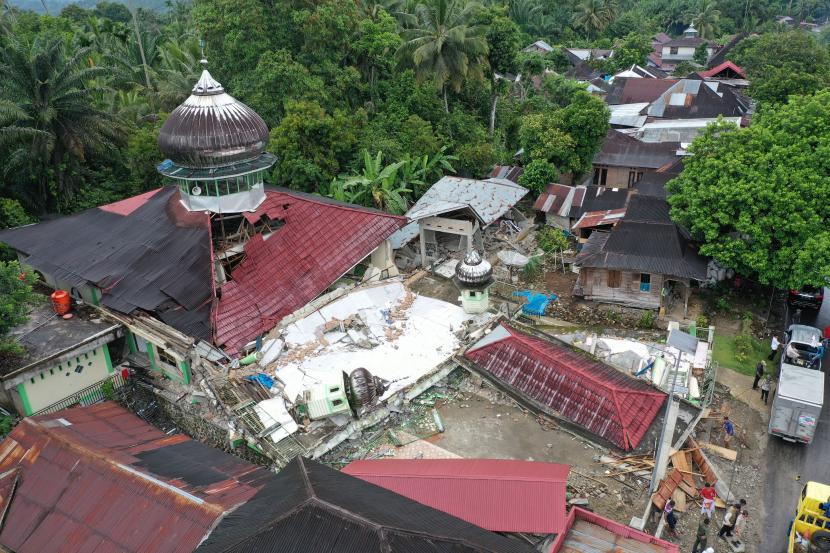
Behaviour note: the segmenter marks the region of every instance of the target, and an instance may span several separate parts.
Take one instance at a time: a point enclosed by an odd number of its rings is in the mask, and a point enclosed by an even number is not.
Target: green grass
[[[718,362],[720,367],[726,367],[749,376],[754,376],[755,366],[759,360],[765,360],[769,354],[769,350],[767,344],[752,336],[752,341],[754,353],[750,355],[748,359],[741,364],[735,358],[735,336],[716,333],[714,339],[713,359]],[[771,364],[767,360],[768,371]]]

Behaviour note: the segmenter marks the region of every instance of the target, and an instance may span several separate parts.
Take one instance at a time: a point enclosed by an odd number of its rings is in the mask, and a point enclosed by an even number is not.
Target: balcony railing
[[[74,406],[87,406],[107,400],[112,400],[117,399],[120,390],[125,383],[123,378],[119,372],[115,372],[104,379],[72,394],[62,400],[33,413],[33,416],[48,414],[56,412]]]

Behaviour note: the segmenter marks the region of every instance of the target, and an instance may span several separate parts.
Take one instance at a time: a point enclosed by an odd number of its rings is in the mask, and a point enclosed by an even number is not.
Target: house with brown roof
[[[653,172],[676,161],[679,155],[680,143],[674,142],[648,143],[616,130],[610,129],[600,149],[592,161],[592,172],[582,184],[589,184],[611,188],[630,188],[645,174]],[[644,81],[652,79],[640,79]]]
[[[575,259],[579,274],[573,293],[586,299],[600,302],[621,304],[633,307],[659,310],[670,295],[677,292],[687,306],[691,287],[707,280],[707,260],[699,255],[687,232],[671,220],[665,198],[638,193],[632,195],[625,215],[610,232],[593,232]]]
[[[535,550],[525,542],[509,539],[392,492],[313,461],[297,457],[278,474],[179,434],[167,435],[116,404],[108,402],[89,407],[69,409],[50,415],[25,419],[0,443],[0,548],[21,553],[79,553],[83,551],[110,551],[143,553],[236,551],[241,553],[262,551],[277,547],[283,553],[328,553],[415,552],[438,548],[466,553],[531,553]]]

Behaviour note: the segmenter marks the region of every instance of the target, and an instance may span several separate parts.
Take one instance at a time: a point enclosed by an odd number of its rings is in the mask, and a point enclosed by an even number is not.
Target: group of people
[[[714,553],[714,547],[707,545],[711,521],[713,517],[716,504],[716,492],[714,486],[708,481],[699,492],[702,501],[701,510],[701,517],[697,528],[695,541],[691,553]],[[718,538],[725,539],[735,536],[741,537],[749,517],[746,507],[747,503],[745,499],[740,499],[739,501],[729,506],[724,514],[721,527],[718,533]],[[672,537],[679,536],[676,529],[677,517],[675,513],[676,504],[675,500],[669,500],[664,507],[664,515],[666,524]]]
[[[761,398],[766,406],[768,402],[769,394],[771,383],[771,375],[766,370],[766,362],[762,360],[757,363],[755,373],[752,389],[757,390],[760,386]]]

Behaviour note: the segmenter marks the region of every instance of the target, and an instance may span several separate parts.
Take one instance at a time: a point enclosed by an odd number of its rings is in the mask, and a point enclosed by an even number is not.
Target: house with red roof
[[[666,399],[666,394],[648,383],[634,378],[610,366],[596,360],[587,354],[553,338],[543,338],[520,330],[501,322],[485,336],[468,348],[464,354],[465,365],[494,382],[507,391],[544,412],[592,434],[595,439],[625,451],[635,450],[643,441]]]

